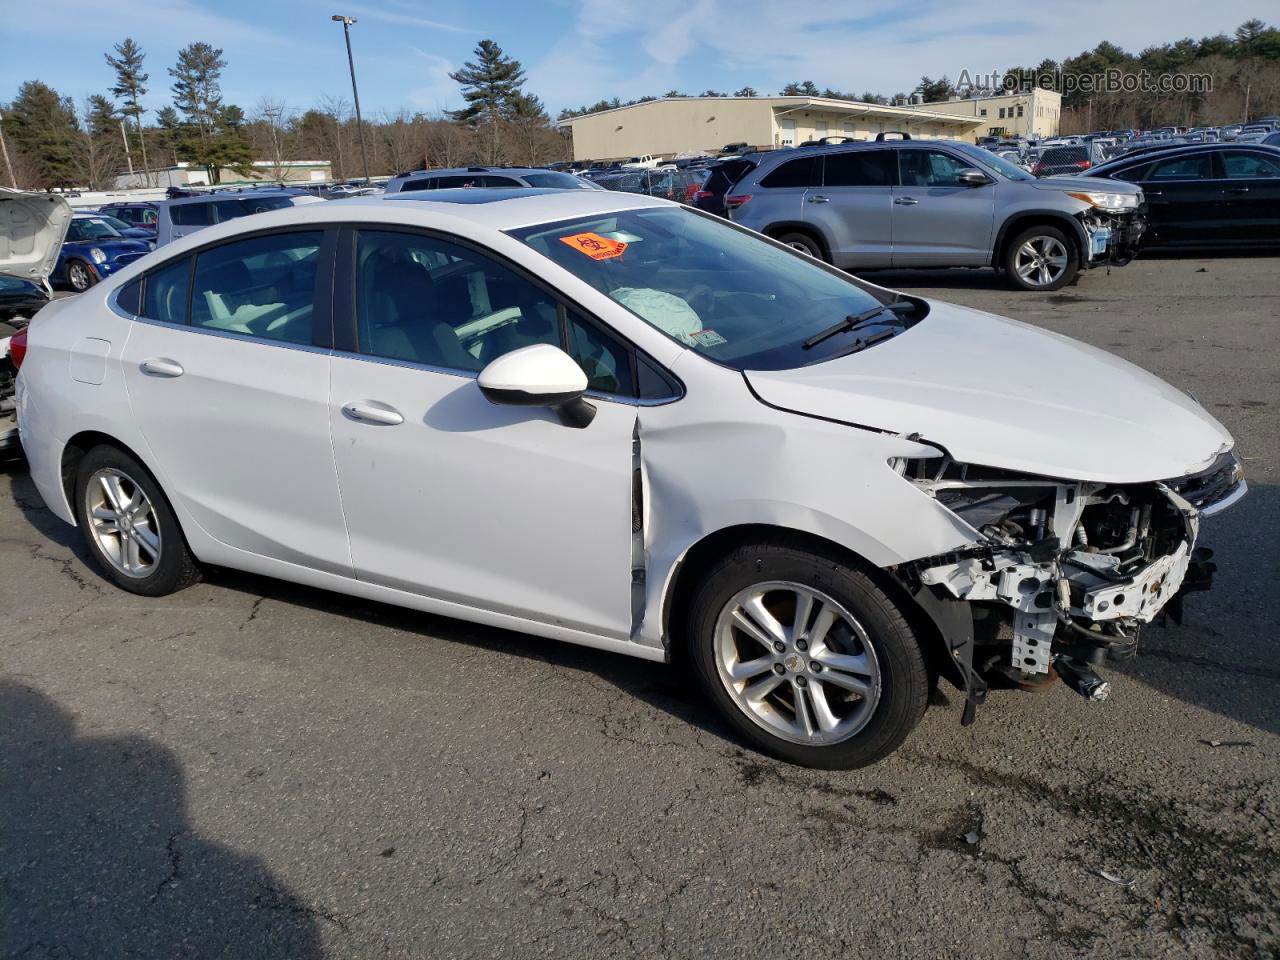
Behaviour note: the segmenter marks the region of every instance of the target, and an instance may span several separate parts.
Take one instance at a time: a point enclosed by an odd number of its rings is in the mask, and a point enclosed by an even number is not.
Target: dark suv
[[[724,200],[731,219],[841,268],[936,267],[1003,267],[1010,281],[1021,289],[1050,292],[1070,282],[1081,269],[1103,264],[1123,265],[1132,259],[1144,228],[1142,191],[1132,184],[1076,176],[1037,178],[989,151],[960,141],[877,140],[864,143],[771,152],[736,182]]]
[[[594,189],[591,184],[572,174],[543,168],[519,168],[474,166],[465,168],[426,170],[400,174],[388,181],[385,188],[385,195],[413,191],[467,187],[482,187],[576,189]]]

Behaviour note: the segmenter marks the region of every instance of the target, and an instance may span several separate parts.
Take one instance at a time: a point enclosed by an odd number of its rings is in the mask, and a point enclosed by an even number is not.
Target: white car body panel
[[[1231,439],[1194,401],[1125,362],[1062,337],[936,301],[923,323],[872,350],[796,371],[740,374],[689,350],[502,230],[630,208],[675,205],[651,198],[593,191],[567,191],[479,204],[363,198],[290,208],[211,227],[153,253],[77,298],[44,309],[32,325],[19,384],[19,418],[33,478],[50,509],[65,522],[76,522],[63,485],[61,461],[68,441],[83,431],[99,431],[135,451],[168,493],[193,553],[201,560],[362,597],[659,660],[666,656],[668,592],[682,557],[709,535],[743,525],[768,525],[824,538],[883,568],[973,545],[979,533],[888,465],[892,458],[930,457],[934,440],[958,459],[1066,478],[1132,483],[1177,476],[1208,463]],[[108,304],[119,287],[162,260],[251,230],[342,222],[426,227],[468,238],[525,267],[666,367],[685,386],[682,398],[657,405],[596,399],[597,417],[585,431],[564,426],[546,409],[489,405],[474,378],[392,362],[127,319]],[[109,342],[102,384],[79,383],[68,376],[67,354],[88,336]],[[402,423],[353,423],[341,408],[354,400],[390,406]],[[178,378],[146,378],[138,365],[151,358],[177,360],[185,372]],[[631,529],[632,475],[638,465],[645,507],[639,541]]]
[[[957,460],[1054,477],[1120,483],[1179,477],[1205,466],[1232,443],[1228,432],[1192,398],[1131,363],[1070,338],[978,311],[933,301],[929,316],[916,327],[870,350],[800,370],[747,373],[748,380],[765,401],[778,406],[925,438],[944,447]]]

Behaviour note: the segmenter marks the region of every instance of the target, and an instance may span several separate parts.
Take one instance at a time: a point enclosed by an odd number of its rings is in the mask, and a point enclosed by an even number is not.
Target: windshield
[[[1007,179],[1021,181],[1037,179],[1024,170],[1000,156],[989,151],[970,144],[955,143],[951,145],[982,164],[995,170]]]
[[[121,234],[105,220],[100,218],[77,218],[72,220],[67,233],[67,239],[71,241],[78,241],[120,238]]]
[[[743,229],[684,208],[646,208],[512,230],[512,235],[602,292],[669,337],[715,361],[737,369],[777,370],[801,366],[847,352],[881,326],[894,332],[905,328],[905,322],[887,313],[872,323],[828,336],[806,348],[805,341],[851,317],[865,313],[883,303],[851,279]]]
[[[559,172],[525,174],[523,178],[529,186],[543,188],[582,189],[594,189],[594,185],[585,182],[579,177]]]

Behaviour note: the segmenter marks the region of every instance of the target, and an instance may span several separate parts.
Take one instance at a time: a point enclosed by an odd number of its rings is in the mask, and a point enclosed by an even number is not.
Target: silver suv
[[[984,149],[955,141],[887,140],[882,137],[873,142],[778,151],[768,154],[733,186],[725,200],[730,219],[841,268],[1002,267],[1015,287],[1036,291],[1053,291],[1072,281],[1080,270],[1103,264],[1124,265],[1132,259],[1145,226],[1143,193],[1129,183],[1070,176],[1038,178]]]
[[[466,168],[424,170],[399,174],[386,182],[385,195],[411,191],[473,187],[484,187],[576,189],[595,189],[592,184],[574,175],[542,168],[524,168],[475,166]]]

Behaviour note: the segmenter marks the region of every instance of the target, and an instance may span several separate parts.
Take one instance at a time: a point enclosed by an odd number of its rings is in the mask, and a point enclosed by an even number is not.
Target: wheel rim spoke
[[[86,486],[84,514],[92,537],[106,563],[127,576],[136,579],[144,579],[153,573],[161,559],[162,538],[153,508],[140,484],[115,468],[104,468],[93,475]]]
[[[880,672],[876,650],[858,621],[834,599],[818,589],[792,582],[772,581],[749,586],[727,601],[717,618],[714,637],[716,670],[730,699],[752,722],[781,739],[800,744],[827,745],[845,741],[864,729],[880,700]]]

